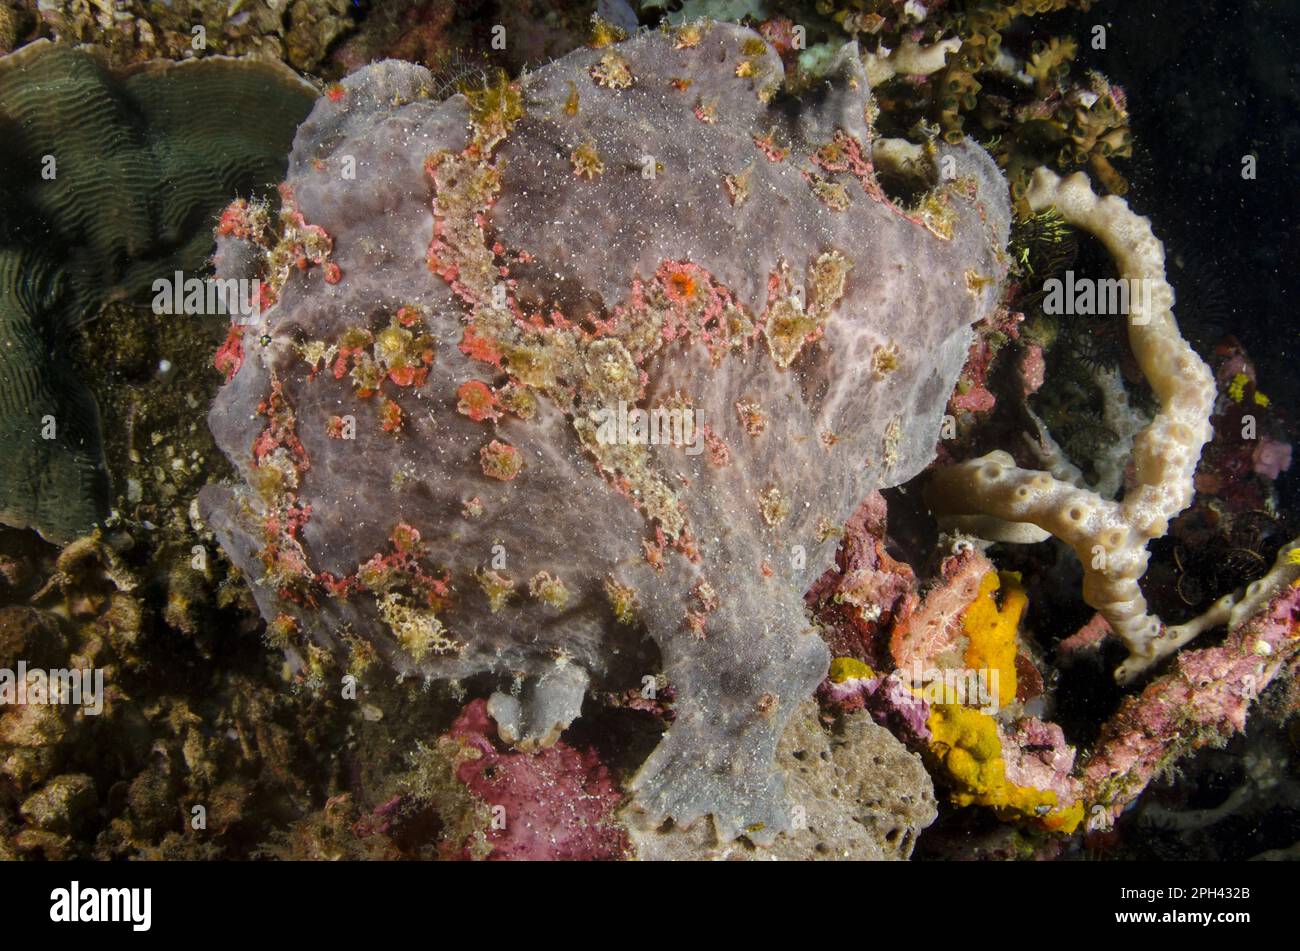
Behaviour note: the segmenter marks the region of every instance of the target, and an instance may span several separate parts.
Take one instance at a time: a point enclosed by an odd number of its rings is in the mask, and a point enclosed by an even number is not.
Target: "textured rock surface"
[[[792,831],[766,847],[756,847],[743,840],[719,842],[709,827],[701,823],[689,829],[674,827],[659,830],[640,816],[629,817],[637,857],[643,860],[701,859],[724,860],[782,859],[899,860],[909,859],[918,834],[932,823],[938,813],[932,783],[920,757],[908,751],[889,731],[873,722],[869,713],[847,714],[830,733],[819,724],[817,704],[809,702],[798,708],[779,744],[776,762],[788,778],[787,790],[795,816]]]
[[[284,66],[217,59],[185,64],[157,64],[125,74],[108,71],[93,52],[41,41],[0,59],[0,131],[7,143],[0,155],[0,522],[36,529],[52,541],[63,542],[88,529],[104,512],[108,486],[100,455],[99,416],[92,396],[79,382],[68,355],[71,336],[102,300],[133,297],[147,290],[153,280],[202,263],[212,246],[211,224],[225,199],[275,181],[284,165],[281,152],[314,98],[312,89]]]
[[[231,336],[241,355],[209,418],[215,436],[248,484],[206,490],[201,504],[230,557],[251,576],[261,610],[301,663],[322,646],[356,659],[373,652],[402,673],[447,679],[487,673],[547,716],[511,710],[512,720],[542,729],[565,721],[541,688],[558,664],[579,666],[596,682],[630,685],[661,671],[677,689],[676,720],[632,783],[641,810],[686,825],[710,813],[722,841],[746,830],[758,841],[790,826],[791,813],[772,757],[790,714],[824,676],[829,656],[806,616],[801,595],[834,554],[834,532],[869,490],[909,479],[932,458],[944,404],[963,363],[972,325],[996,304],[1008,215],[1005,187],[988,157],[970,144],[941,148],[936,166],[951,173],[909,213],[890,204],[870,166],[872,104],[854,54],[845,53],[840,80],[796,102],[779,95],[781,61],[752,31],[719,25],[643,35],[613,48],[580,50],[524,78],[519,101],[505,88],[434,103],[425,69],[387,61],[350,76],[298,131],[287,186],[290,241],[270,250],[264,273],[279,300],[259,326]],[[694,456],[675,445],[602,445],[595,421],[620,400],[642,408],[692,407],[707,430],[707,451]],[[219,252],[219,263],[249,260],[238,227]]]

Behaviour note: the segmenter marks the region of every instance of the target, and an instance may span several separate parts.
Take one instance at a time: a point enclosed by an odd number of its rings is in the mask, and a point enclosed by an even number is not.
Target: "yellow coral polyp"
[[[1017,690],[1016,660],[1018,626],[1028,599],[1015,573],[988,572],[982,580],[978,594],[963,616],[963,630],[968,639],[965,662],[969,669],[998,673],[998,705],[1004,707],[1015,701]],[[1000,603],[994,595],[1001,591]]]
[[[915,213],[927,230],[942,240],[952,240],[956,222],[956,212],[943,196],[936,191],[930,191],[920,202]]]
[[[506,604],[513,594],[515,586],[511,579],[497,571],[481,569],[474,575],[483,592],[487,597],[492,614],[499,612]]]
[[[675,49],[687,49],[697,47],[704,34],[704,24],[697,22],[684,24],[676,29],[675,36]]]
[[[619,54],[611,52],[604,55],[597,64],[591,67],[590,74],[597,84],[614,89],[625,89],[631,87],[634,82],[634,78],[626,59]]]
[[[572,151],[570,157],[574,170],[575,176],[593,179],[604,172],[605,166],[592,140],[587,140]]]
[[[614,24],[598,16],[594,16],[593,19],[591,36],[588,45],[593,48],[598,49],[606,48],[627,38],[626,31]]]
[[[785,521],[790,512],[790,502],[777,486],[768,484],[759,496],[760,509],[764,522],[768,525],[774,527]]]
[[[1234,402],[1244,401],[1246,388],[1251,382],[1248,376],[1243,373],[1237,373],[1229,384],[1227,391],[1229,398]],[[1252,396],[1253,402],[1261,407],[1268,407],[1271,401],[1265,394],[1255,390]]]
[[[607,578],[604,582],[604,591],[619,624],[629,625],[635,623],[637,610],[637,598],[634,590],[612,578]]]
[[[538,573],[529,581],[529,593],[534,598],[553,608],[559,609],[564,607],[569,601],[570,593],[562,580],[544,571]]]
[[[790,367],[801,350],[808,336],[819,328],[817,320],[803,309],[798,299],[791,297],[776,301],[768,310],[764,331],[774,362],[783,369]]]
[[[450,637],[446,629],[433,611],[408,604],[394,591],[376,600],[377,606],[381,616],[403,648],[417,661],[429,654],[447,654],[460,652],[464,646]]]
[[[519,84],[511,82],[505,71],[497,71],[494,78],[480,86],[463,90],[468,105],[477,140],[482,148],[490,150],[505,137],[513,126],[524,114],[523,96]]]

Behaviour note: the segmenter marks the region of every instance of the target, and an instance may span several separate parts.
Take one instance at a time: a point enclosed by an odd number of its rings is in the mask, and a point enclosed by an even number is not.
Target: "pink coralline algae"
[[[1077,789],[1073,779],[1076,754],[1074,748],[1068,745],[1061,727],[1032,717],[1026,717],[1017,721],[1008,729],[999,728],[999,737],[1002,743],[1007,781],[1018,786],[1055,792],[1058,803],[1070,803],[1077,797]]]
[[[1091,619],[1077,631],[1060,642],[1057,647],[1058,656],[1063,657],[1098,648],[1112,632],[1104,617],[1100,613],[1094,614]]]
[[[614,814],[623,798],[595,751],[574,749],[561,741],[535,755],[510,751],[500,742],[483,700],[476,700],[467,705],[446,736],[463,747],[456,776],[475,797],[488,805],[494,818],[486,837],[489,860],[605,860],[625,858],[630,849],[626,833]]]
[[[854,658],[878,666],[889,662],[888,644],[882,642],[881,634],[906,621],[918,603],[916,579],[910,567],[892,558],[884,548],[886,503],[880,492],[872,492],[844,527],[835,565],[814,584],[807,595],[807,602],[823,623],[823,634],[834,656]]]
[[[1039,390],[1043,385],[1045,378],[1045,358],[1042,346],[1035,343],[1027,343],[1018,363],[1017,372],[1022,384],[1022,398],[1026,398]]]
[[[1278,438],[1279,421],[1269,398],[1258,390],[1254,365],[1234,339],[1228,338],[1215,347],[1215,377],[1219,390],[1213,418],[1214,438],[1206,448],[1196,479],[1196,489],[1204,496],[1214,497],[1223,509],[1234,514],[1266,508],[1272,482],[1289,469],[1292,461],[1292,446]]]
[[[1300,653],[1300,586],[1289,584],[1282,588],[1259,613],[1234,628],[1220,646],[1187,651],[1177,656],[1173,670],[1150,684],[1139,696],[1127,698],[1119,711],[1104,727],[1096,748],[1079,776],[1087,799],[1101,808],[1094,814],[1103,827],[1131,803],[1150,781],[1191,751],[1215,744],[1244,729],[1251,706],[1276,677],[1284,674]]]
[[[1281,473],[1289,470],[1292,462],[1292,446],[1264,436],[1252,452],[1253,471],[1268,480],[1276,480]]]
[[[999,351],[1008,338],[1014,339],[1019,336],[1019,325],[1024,319],[1022,314],[1000,310],[977,328],[977,338],[971,347],[958,384],[949,402],[949,411],[956,416],[964,414],[988,414],[996,406],[997,400],[990,388],[989,376]],[[1042,348],[1032,348],[1026,353],[1030,357],[1019,369],[1026,392],[1032,392],[1042,385]],[[1037,363],[1032,360],[1036,351]]]
[[[908,209],[889,199],[875,177],[871,96],[854,47],[840,53],[835,79],[803,101],[784,95],[782,59],[757,33],[733,25],[696,25],[575,52],[522,78],[438,101],[436,80],[420,66],[384,61],[349,76],[298,129],[278,239],[219,238],[218,276],[262,278],[275,300],[245,339],[257,338],[209,414],[214,437],[238,470],[238,485],[207,488],[200,502],[225,551],[248,576],[264,617],[294,616],[303,635],[288,651],[301,676],[315,676],[321,652],[346,659],[362,645],[400,675],[495,684],[490,710],[504,737],[522,749],[544,749],[576,717],[585,695],[621,694],[652,676],[675,690],[671,728],[629,784],[639,810],[684,826],[710,815],[719,838],[768,841],[792,822],[774,752],[791,713],[823,680],[830,658],[808,615],[803,595],[835,554],[835,533],[869,492],[913,478],[933,457],[944,409],[972,342],[971,327],[997,309],[1010,211],[1006,185],[989,156],[971,143],[937,146],[927,191]],[[414,563],[361,572],[401,523],[419,532]]]
[[[931,738],[927,722],[931,709],[928,703],[911,692],[897,675],[876,675],[869,677],[850,677],[838,682],[830,678],[819,687],[817,696],[823,706],[841,714],[862,710],[868,711],[874,720],[911,746],[919,746]]]
[[[942,657],[952,657],[962,634],[962,616],[978,592],[983,578],[993,570],[993,564],[977,549],[967,546],[942,561],[938,577],[930,587],[919,607],[891,629],[889,636],[890,651],[893,663],[898,669],[926,668]]]

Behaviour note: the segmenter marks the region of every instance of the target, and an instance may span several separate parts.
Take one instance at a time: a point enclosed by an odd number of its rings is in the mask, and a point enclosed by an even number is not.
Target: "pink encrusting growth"
[[[864,153],[862,143],[841,129],[837,129],[831,141],[820,148],[814,153],[812,159],[815,164],[829,172],[847,172],[857,179],[867,194],[874,200],[887,203],[888,201],[875,176],[871,161]]]
[[[477,799],[487,804],[493,819],[484,835],[491,850],[486,857],[491,860],[613,860],[627,857],[630,850],[627,834],[615,815],[623,797],[594,750],[576,750],[562,741],[534,755],[510,751],[501,743],[482,699],[468,704],[448,732],[447,738],[461,747],[456,777]],[[464,843],[459,857],[469,858],[470,844]]]
[[[216,235],[222,237],[234,237],[246,240],[258,240],[268,226],[267,211],[265,206],[242,199],[237,199],[223,210],[215,230]]]
[[[1248,713],[1259,696],[1300,653],[1300,585],[1288,582],[1258,613],[1233,628],[1220,646],[1182,652],[1175,660],[1173,670],[1146,687],[1139,696],[1127,698],[1116,715],[1104,726],[1095,751],[1081,770],[1080,779],[1086,799],[1105,807],[1103,826],[1109,824],[1157,776],[1169,769],[1177,760],[1198,749],[1219,743],[1245,729]]]
[[[1290,469],[1292,461],[1292,446],[1288,443],[1283,443],[1265,436],[1259,442],[1252,455],[1253,470],[1256,474],[1270,480],[1275,480],[1284,472]]]
[[[1228,337],[1215,348],[1213,359],[1218,395],[1212,420],[1214,433],[1195,476],[1195,486],[1202,498],[1210,498],[1232,518],[1269,508],[1270,483],[1291,467],[1292,447],[1283,440],[1278,410],[1258,387],[1255,367],[1236,340]]]
[[[244,353],[243,340],[246,328],[239,324],[232,324],[229,329],[225,340],[214,357],[214,364],[217,370],[223,374],[226,382],[230,381],[238,371],[244,360]]]
[[[523,462],[519,452],[515,447],[494,439],[481,450],[480,455],[484,474],[494,479],[508,481],[515,479],[523,467]]]
[[[309,467],[306,451],[296,433],[296,417],[292,408],[285,399],[282,385],[277,381],[272,383],[268,396],[258,407],[258,412],[267,418],[267,425],[253,445],[252,458],[256,465],[263,464],[268,456],[280,452],[285,453],[299,476]]]
[[[1099,647],[1105,639],[1113,633],[1103,615],[1096,613],[1089,621],[1073,634],[1061,641],[1057,647],[1058,655],[1064,657],[1083,651],[1094,649]]]
[[[851,657],[874,667],[892,668],[887,634],[892,628],[906,624],[919,602],[917,580],[911,568],[890,556],[885,547],[886,501],[879,492],[872,492],[844,526],[834,566],[812,585],[806,596],[809,606],[827,626],[824,635],[835,657]]]

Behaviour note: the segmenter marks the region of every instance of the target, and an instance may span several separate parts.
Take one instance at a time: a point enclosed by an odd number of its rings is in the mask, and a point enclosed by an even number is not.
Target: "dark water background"
[[[1287,421],[1293,442],[1300,434],[1300,374],[1296,368],[1300,349],[1300,131],[1300,0],[1103,0],[1088,13],[1074,14],[1069,32],[1080,39],[1080,63],[1098,68],[1127,92],[1137,155],[1118,165],[1131,180],[1130,205],[1153,220],[1157,234],[1167,245],[1170,279],[1177,292],[1176,314],[1187,338],[1204,355],[1227,333],[1237,337],[1257,364],[1260,388]],[[1279,482],[1284,507],[1294,511],[1300,495],[1300,451],[1294,466]],[[1091,50],[1091,29],[1097,22],[1107,25],[1107,49]],[[1242,156],[1257,155],[1257,178],[1242,178]]]

